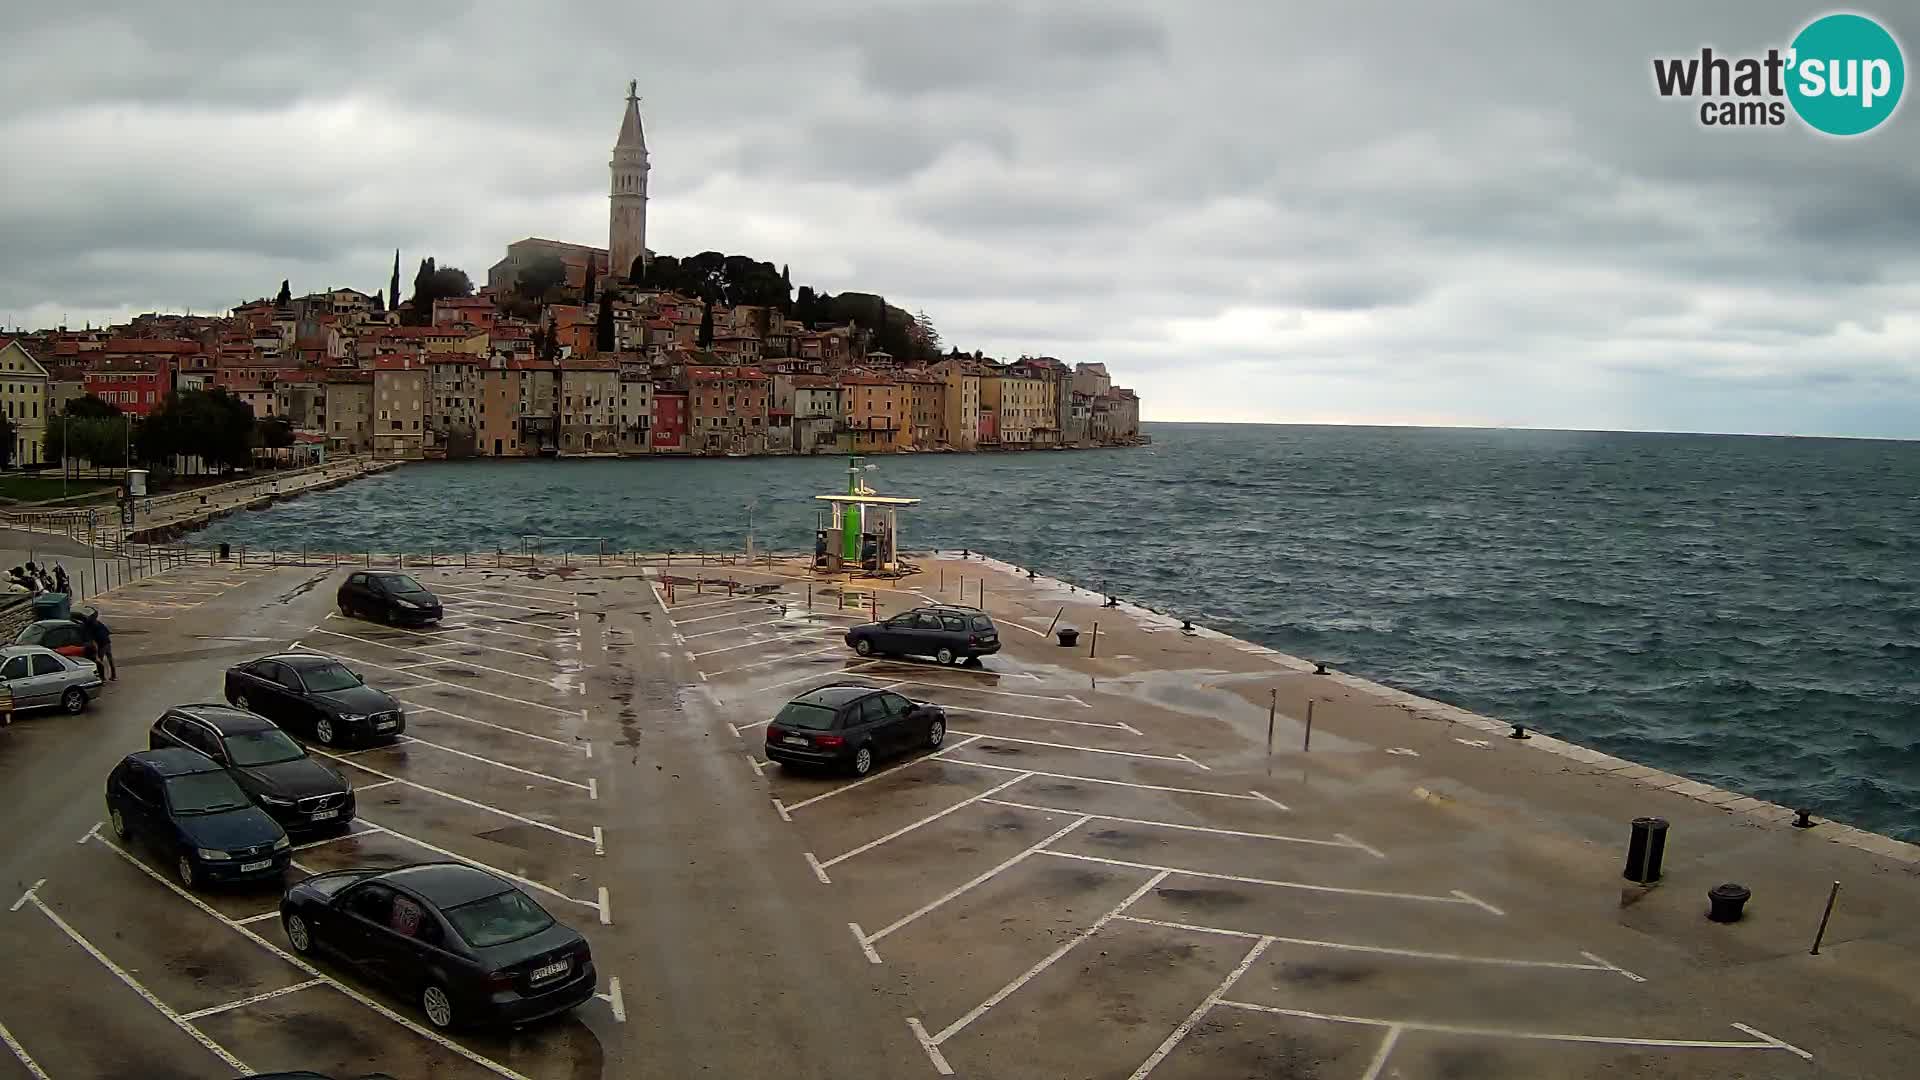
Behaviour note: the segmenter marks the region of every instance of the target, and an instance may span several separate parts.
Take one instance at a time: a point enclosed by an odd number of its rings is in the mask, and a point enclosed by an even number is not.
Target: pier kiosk
[[[818,495],[815,499],[828,503],[831,511],[830,521],[816,536],[814,569],[834,573],[862,569],[876,575],[897,576],[903,571],[897,556],[898,512],[900,508],[917,505],[920,499],[880,495],[864,482],[863,458],[853,456],[849,461],[847,490],[845,494]]]

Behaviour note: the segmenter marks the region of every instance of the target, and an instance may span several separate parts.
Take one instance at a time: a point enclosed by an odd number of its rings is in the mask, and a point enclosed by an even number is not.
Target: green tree
[[[108,418],[121,416],[121,410],[116,406],[103,400],[92,394],[87,394],[80,397],[69,399],[65,405],[64,410],[67,416],[86,418]]]
[[[409,301],[408,322],[413,325],[429,325],[432,320],[433,302],[442,299],[467,297],[473,294],[472,281],[464,271],[453,267],[439,268],[431,256],[423,260],[414,280],[414,292]]]
[[[515,289],[520,295],[543,303],[554,290],[564,285],[566,278],[566,267],[558,256],[547,255],[536,259],[518,274]]]
[[[141,460],[158,464],[170,463],[175,456],[197,456],[211,465],[230,468],[249,464],[256,430],[253,414],[244,402],[220,389],[208,391],[193,390],[172,394],[136,429],[135,440]]]
[[[15,433],[15,426],[10,418],[0,414],[0,466],[11,465],[14,451]]]
[[[396,306],[400,303],[400,251],[396,247],[393,263],[390,283],[387,293],[390,303]]]
[[[711,299],[703,301],[702,316],[698,332],[697,347],[702,350],[711,349],[714,329]]]
[[[279,307],[284,308],[289,306],[291,302],[290,283],[284,278],[277,295],[275,303]]]
[[[591,303],[595,299],[596,279],[596,262],[590,258],[586,268],[585,281],[582,296],[582,304]]]
[[[615,317],[612,291],[610,290],[600,297],[596,323],[596,350],[603,354],[610,354],[616,351],[617,345],[615,338]]]

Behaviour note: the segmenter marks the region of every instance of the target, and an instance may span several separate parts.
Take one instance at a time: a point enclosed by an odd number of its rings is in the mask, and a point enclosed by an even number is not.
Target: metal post
[[[979,584],[979,606],[984,612],[985,608],[984,594],[985,588],[984,577],[982,577]]]
[[[1836,880],[1832,884],[1823,915],[1814,941],[1809,955],[1818,955],[1838,893],[1840,882]]]
[[[1097,655],[1098,625],[1097,619],[1092,626],[1089,656],[1091,658]]]
[[[1267,731],[1267,767],[1268,775],[1271,776],[1272,768],[1273,737],[1277,710],[1277,689],[1270,689],[1270,698],[1269,721]]]
[[[807,587],[807,607],[810,612],[813,610],[813,584],[810,580]]]
[[[877,591],[870,594],[871,614],[872,621],[878,622],[877,607]]]
[[[1059,619],[1064,614],[1064,606],[1061,606],[1050,624],[1045,636],[1051,636]]]
[[[1303,752],[1309,752],[1312,730],[1315,700],[1310,698],[1307,704],[1307,708],[1303,744]]]

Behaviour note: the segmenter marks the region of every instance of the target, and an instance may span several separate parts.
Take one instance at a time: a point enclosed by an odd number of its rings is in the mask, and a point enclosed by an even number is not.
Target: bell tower
[[[611,174],[609,240],[610,264],[609,277],[618,280],[629,278],[634,260],[646,254],[647,185],[650,168],[638,104],[637,83],[630,80],[625,112],[610,164]]]

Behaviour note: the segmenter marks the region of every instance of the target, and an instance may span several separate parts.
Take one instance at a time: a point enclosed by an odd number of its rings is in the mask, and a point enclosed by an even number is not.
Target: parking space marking
[[[824,867],[811,850],[802,853],[819,882],[823,884],[831,884],[831,881]]]
[[[609,982],[609,993],[595,995],[608,1003],[616,1022],[626,1023],[626,1015],[623,996],[619,977],[610,977]]]
[[[761,602],[762,598],[761,594],[754,594],[726,598],[721,600],[707,601],[690,604],[677,604],[667,605],[663,604],[668,610],[671,619],[671,612],[742,603],[754,603]]]
[[[525,594],[484,588],[450,585],[444,587],[458,597],[481,596],[490,596],[509,597],[517,599],[558,603],[557,599],[545,597],[530,596]],[[571,610],[572,604],[552,608],[538,607],[527,610],[564,614]]]
[[[578,710],[570,710],[510,696],[470,686],[417,676],[411,676],[423,680],[413,685],[394,689],[386,692],[396,696],[403,693],[436,687],[446,687],[465,692],[512,702],[560,714],[571,718],[579,716]],[[355,657],[342,657],[306,647],[296,641],[289,651],[306,651],[366,667],[407,675],[404,670]]]
[[[553,688],[554,679],[527,675],[475,663],[465,660],[455,660],[437,656],[418,648],[392,645],[372,639],[328,630],[318,626],[311,628],[311,632],[358,642],[389,650],[428,658],[429,663],[411,666],[459,666],[506,676]],[[559,667],[562,674],[579,674],[580,667]]]
[[[549,823],[543,822],[473,800],[402,777],[396,776],[351,760],[345,756],[310,747],[308,752],[334,760],[346,765],[463,805],[488,812],[585,843],[592,844],[593,838]]]
[[[1375,1054],[1361,1080],[1377,1080],[1405,1027],[1399,1024],[1389,1024]]]
[[[320,979],[311,979],[304,982],[199,1010],[183,1015],[183,1019],[190,1021],[253,1005],[258,1003],[315,987],[325,985]]]
[[[1810,1061],[1814,1056],[1809,1052],[1736,1021],[1731,1026],[1760,1040],[1753,1042],[1638,1038],[1627,1036],[1605,1036],[1519,1031],[1494,1028],[1476,1028],[1408,1020],[1394,1020],[1320,1013],[1223,999],[1216,1003],[1221,1006],[1299,1018],[1457,1036],[1661,1048],[1781,1050]]]
[[[382,833],[401,841],[463,863],[498,875],[545,894],[591,910],[598,910],[600,906],[597,901],[582,900],[569,895],[552,886],[513,873],[376,823],[362,817],[358,819],[372,831]],[[347,835],[334,840],[351,838]]]
[[[1010,743],[1084,752],[1172,762],[1185,762],[1206,770],[1210,768],[1182,754],[1173,756],[1131,751],[1126,751],[1072,744],[1066,744],[991,734],[967,732],[949,728],[949,732],[956,735],[974,734],[984,743]]]
[[[1058,779],[1070,780],[1145,790],[1154,790],[1240,800],[1258,800],[1265,801],[1282,810],[1288,809],[1284,804],[1280,804],[1255,792],[1245,794],[1163,785],[1157,785],[1036,770],[1029,770],[1013,767],[946,757],[949,763],[979,768],[1013,772],[1030,772],[1035,775]],[[960,743],[951,749],[957,749],[966,743]]]
[[[571,750],[582,749],[579,744],[529,732],[452,712],[436,706],[411,704],[411,708],[418,711],[429,712],[484,727],[565,748]],[[440,683],[429,683],[424,685],[453,685]],[[590,743],[588,745],[587,756],[591,756]],[[401,689],[415,689],[414,686]]]
[[[291,850],[295,853],[333,844],[342,840],[355,838],[378,830],[370,828],[356,830],[348,829],[348,831],[322,839],[305,842],[294,846]],[[365,790],[372,785],[355,786],[355,792]],[[382,785],[392,782],[383,780]]]
[[[1260,934],[1244,931],[1123,915],[1118,920],[1195,933],[1265,940],[1269,942],[1332,950],[1396,956],[1445,962],[1510,967],[1603,972],[1620,974],[1634,981],[1646,981],[1613,965],[1602,962],[1584,963],[1467,955]]]
[[[576,590],[558,590],[515,582],[512,587],[529,592],[572,598],[577,598],[579,594]],[[508,588],[491,582],[479,583],[451,582],[444,584],[446,588],[458,590],[463,589]]]
[[[964,692],[1057,702],[1070,702],[1079,707],[1091,708],[1086,702],[1070,695],[1046,695],[986,689],[980,687],[915,679],[897,680],[900,685],[922,686]],[[872,679],[889,679],[889,676],[860,674],[853,677]]]
[[[813,630],[795,634],[772,637],[760,638],[737,644],[699,652],[690,652],[690,656],[695,659],[719,653],[788,641],[817,640],[822,630]],[[773,663],[798,657],[778,657],[768,662]],[[726,674],[726,671],[709,673],[715,675]],[[823,648],[820,652],[832,651]]]
[[[1244,838],[1261,839],[1309,845],[1351,848],[1364,851],[1377,858],[1385,858],[1379,852],[1337,834],[1334,840],[1301,837],[1279,834],[1244,831],[1093,813],[1073,809],[1042,806],[989,798],[982,801],[997,805],[1051,814],[1082,815],[1098,820],[1177,830],[1190,831]]]
[[[549,664],[557,664],[566,663],[555,658],[519,650],[467,641],[455,638],[439,638],[432,643],[419,647],[424,650],[460,647],[478,649],[510,655]]]
[[[981,1003],[932,1037],[932,1043],[937,1048],[1047,969],[1081,943],[1096,933],[1143,896],[1160,885],[1171,872],[1162,870],[1130,893],[1117,905]]]
[[[465,617],[532,627],[549,631],[558,635],[568,637],[578,637],[577,630],[549,623],[537,622],[470,611]],[[482,629],[469,623],[449,624],[441,622],[441,629]],[[448,606],[443,602],[443,608]]]
[[[404,743],[412,743],[430,747],[502,769],[527,775],[592,793],[594,789],[591,781],[584,783],[566,779],[542,772],[505,763],[452,747],[422,739],[409,735],[401,735],[397,741]]]
[[[250,1075],[255,1071],[162,1001],[147,987],[115,962],[44,903],[33,891],[29,890],[22,898],[45,916],[67,937],[91,956],[126,986],[137,994],[164,1017],[239,1074]]]
[[[677,626],[719,619],[741,617],[760,613],[749,609],[719,613],[688,619],[670,619]]]
[[[878,663],[878,661],[868,661],[868,662],[838,671],[830,671],[816,672],[779,682],[768,684],[755,688],[756,692],[762,692],[819,678],[838,678],[857,672]]]
[[[1255,935],[1257,940],[1240,962],[1174,1030],[1130,1076],[1128,1080],[1144,1080],[1161,1061],[1165,1059],[1204,1017],[1246,973],[1261,956],[1275,942],[1274,938]],[[1369,1080],[1377,1074],[1376,1069],[1368,1074]]]
[[[743,671],[790,661],[810,658],[839,650],[842,646],[831,645],[808,652],[777,657],[762,661],[738,666],[711,673],[699,672],[702,678],[715,678]]]
[[[1038,854],[1140,870],[1153,870],[1168,874],[1253,885],[1353,896],[1437,903],[1464,903],[1483,908],[1497,914],[1503,914],[1489,905],[1456,894],[1442,895],[1396,892],[1257,878],[1163,866],[1054,850],[1043,850]]]
[[[553,615],[565,617],[571,613],[567,609],[561,608],[532,607],[519,604],[510,604],[497,601],[481,599],[465,593],[454,593],[458,600],[456,604],[447,604],[447,597],[442,597],[442,608],[491,607],[500,607],[538,615]]]
[[[278,909],[234,920],[239,925],[249,925],[256,922],[266,921],[278,918],[281,914]]]
[[[1091,815],[1082,815],[1067,825],[997,865],[924,905],[877,932],[860,940],[872,963],[881,963],[880,957],[872,949],[873,944],[1025,860],[1093,819]]]
[[[828,798],[839,795],[885,776],[889,776],[923,762],[935,760],[955,760],[942,757],[975,741],[974,737],[969,737],[943,750],[916,758],[812,797],[801,802],[784,806],[783,814],[793,812]],[[1009,768],[1005,771],[1026,771]]]
[[[939,705],[946,712],[972,715],[993,716],[1037,721],[1083,727],[1117,730],[1124,730],[1136,735],[1141,734],[1138,730],[1122,722],[1101,722],[1083,721],[1028,714],[981,709],[951,705],[943,702],[928,702]]]
[[[1039,682],[1041,677],[1028,673],[951,666],[943,667],[933,664],[891,659],[880,662],[907,671],[933,670],[958,675],[975,675],[992,678],[1021,678]]]
[[[523,1075],[407,1018],[350,986],[326,974],[296,955],[287,952],[251,929],[226,916],[150,867],[129,852],[103,837],[98,837],[101,843],[146,875],[213,918],[251,940],[262,948],[362,1005],[414,1033],[508,1080],[531,1080]],[[238,1072],[245,1074],[252,1071],[234,1062]]]
[[[831,867],[839,863],[873,849],[950,814],[986,799],[1030,777],[1031,773],[1024,773],[983,792],[970,797],[832,858],[818,865],[823,869]]]
[[[35,1080],[50,1080],[49,1076],[26,1051],[4,1023],[0,1023],[0,1040]]]
[[[776,624],[788,620],[786,616],[716,630],[684,635],[684,639],[689,640],[709,636],[732,633],[757,627]]]
[[[409,630],[396,627],[385,628],[418,637],[442,640],[446,633],[457,630],[468,630],[551,645],[561,648],[579,648],[576,643],[564,639],[571,635],[557,627],[551,628],[556,636],[551,638],[539,637],[475,625],[443,622],[430,632]],[[330,611],[324,618],[352,622]]]

